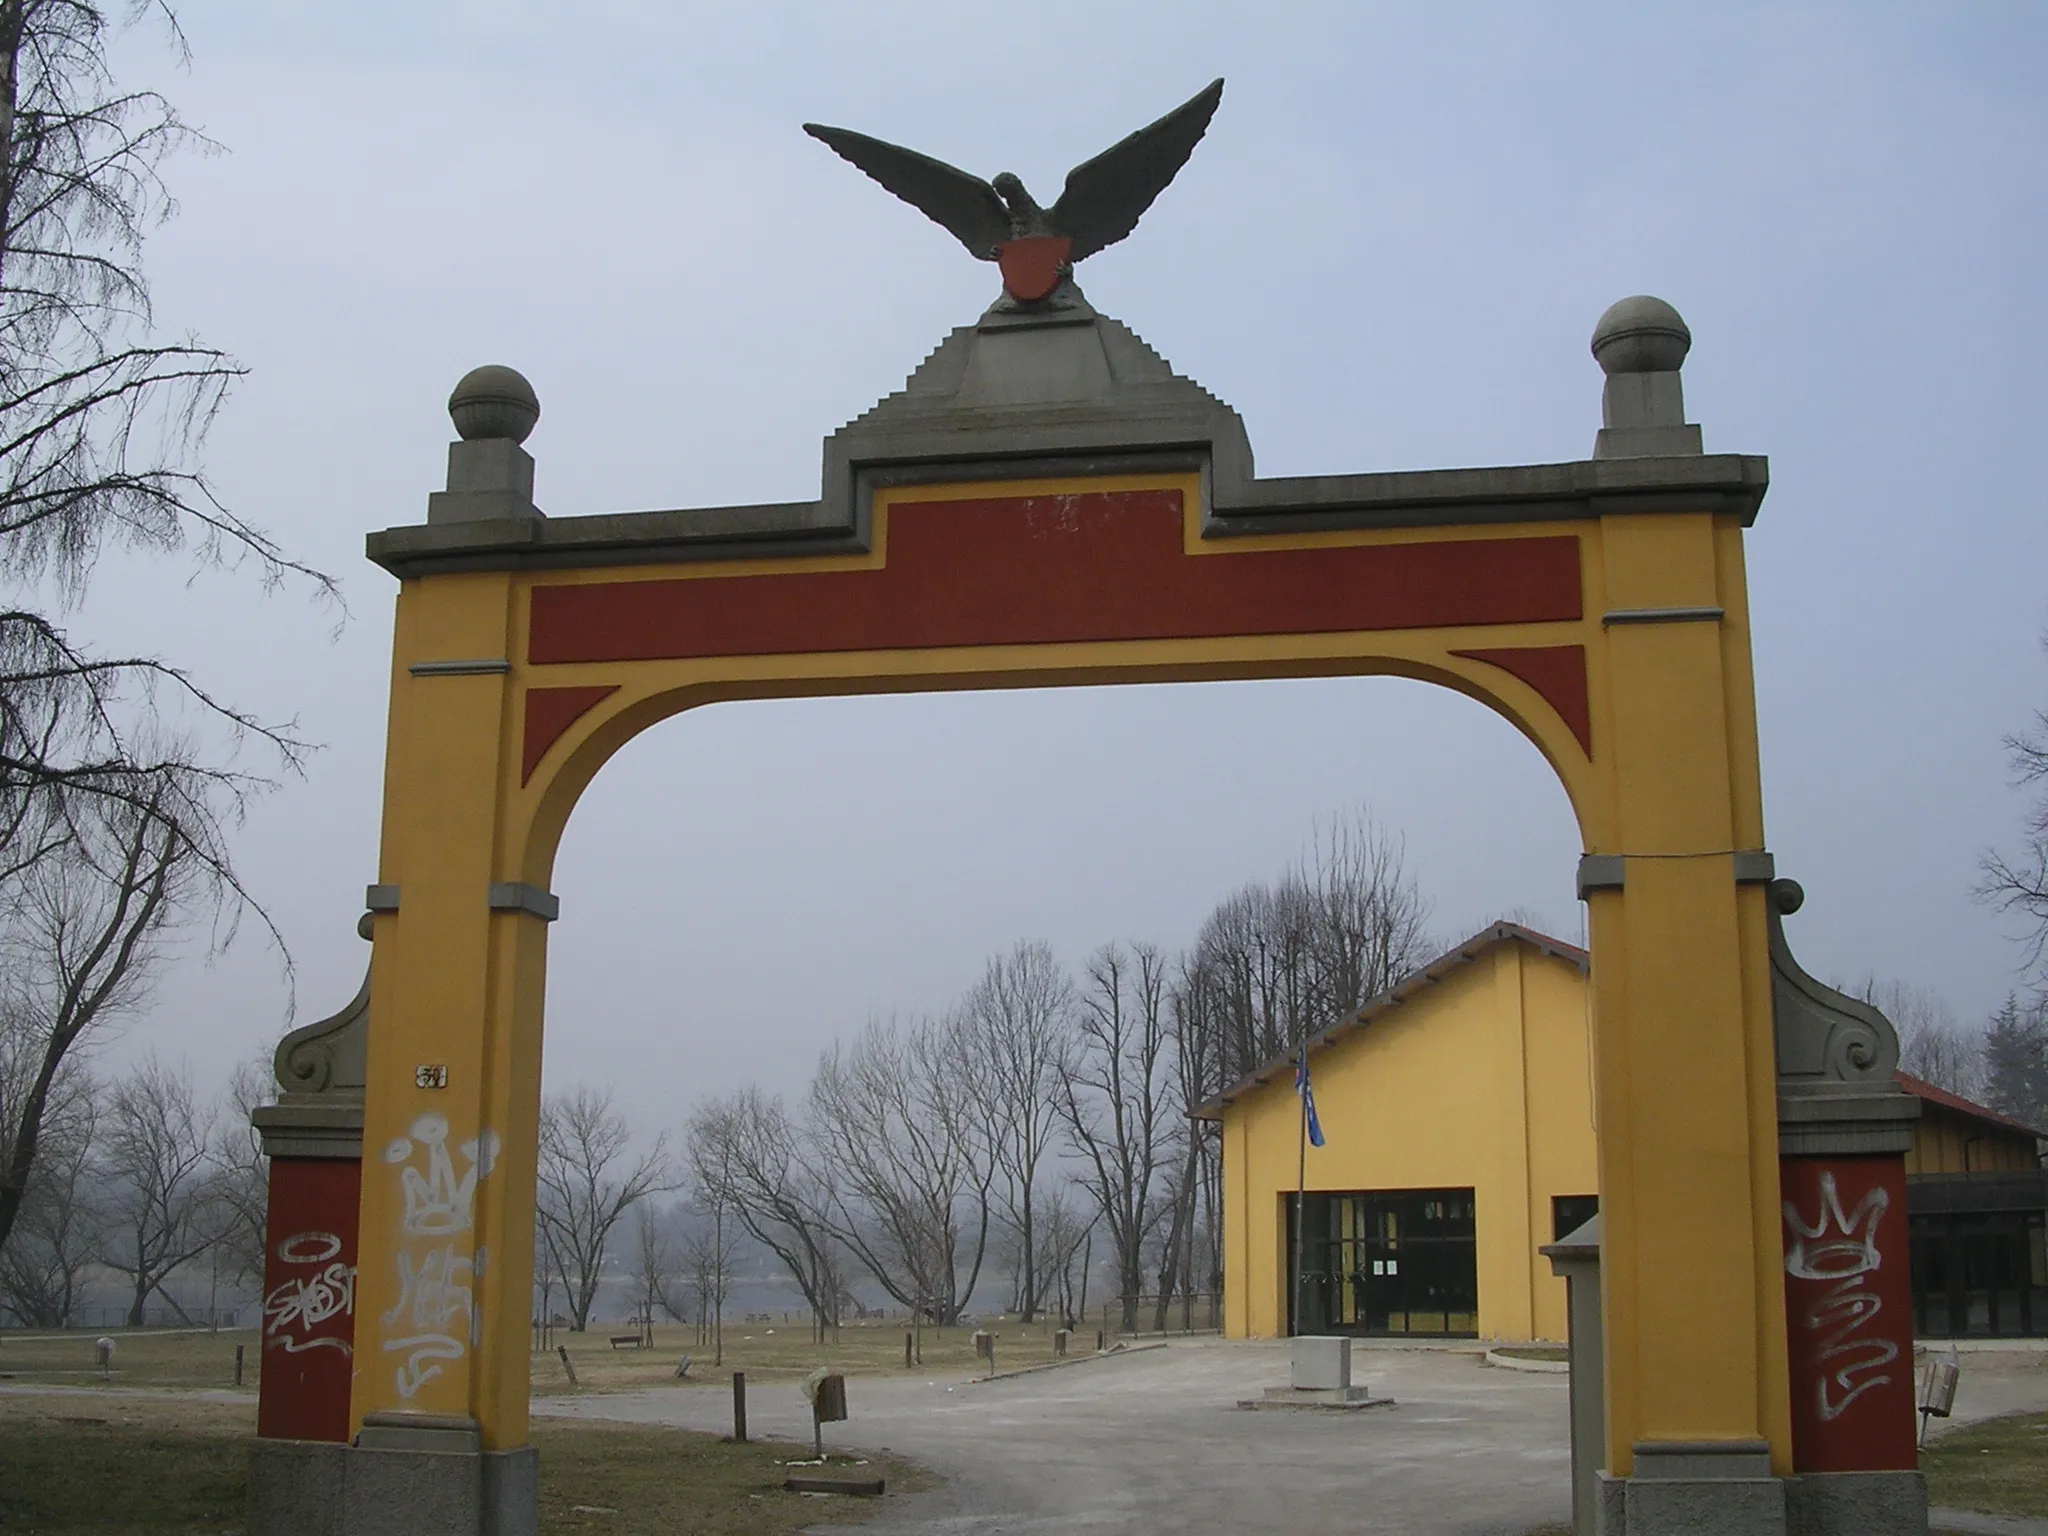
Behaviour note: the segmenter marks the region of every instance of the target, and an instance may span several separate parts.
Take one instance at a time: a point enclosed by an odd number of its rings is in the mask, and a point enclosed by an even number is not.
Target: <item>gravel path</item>
[[[1567,1394],[1563,1378],[1489,1368],[1474,1353],[1412,1349],[1361,1349],[1355,1374],[1397,1405],[1354,1412],[1244,1411],[1234,1404],[1288,1378],[1285,1346],[1202,1341],[985,1383],[955,1376],[861,1377],[849,1382],[850,1422],[827,1427],[828,1445],[844,1449],[891,1448],[944,1474],[944,1488],[906,1500],[864,1531],[884,1536],[1191,1530],[1319,1536],[1367,1532],[1502,1536],[1570,1518]],[[722,1387],[543,1401],[535,1411],[728,1430],[731,1398]],[[748,1404],[751,1431],[809,1444],[808,1410],[794,1382],[757,1384]]]

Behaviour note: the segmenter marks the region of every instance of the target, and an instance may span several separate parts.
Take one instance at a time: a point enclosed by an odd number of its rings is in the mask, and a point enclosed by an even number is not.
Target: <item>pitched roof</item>
[[[1385,992],[1366,1002],[1356,1013],[1310,1037],[1306,1043],[1311,1055],[1338,1042],[1342,1037],[1363,1028],[1502,944],[1521,943],[1575,964],[1583,973],[1588,969],[1589,954],[1583,949],[1512,922],[1497,922],[1410,973]],[[1226,1105],[1293,1070],[1296,1055],[1292,1049],[1275,1057],[1190,1112],[1192,1118],[1219,1120]]]
[[[1910,1093],[1927,1102],[1998,1127],[2038,1139],[2048,1139],[2048,1132],[1901,1071],[1896,1071],[1894,1077]]]

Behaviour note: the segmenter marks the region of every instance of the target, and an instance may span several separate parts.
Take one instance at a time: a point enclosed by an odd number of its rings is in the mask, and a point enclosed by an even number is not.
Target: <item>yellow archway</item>
[[[1565,787],[1582,831],[1581,894],[1590,902],[1605,1255],[1608,1471],[1623,1477],[1646,1445],[1792,1472],[1769,927],[1743,543],[1767,482],[1762,459],[1704,455],[1677,402],[1683,323],[1655,300],[1617,305],[1595,342],[1609,377],[1607,425],[1593,459],[1547,466],[1257,481],[1237,417],[1084,302],[1048,318],[996,312],[949,338],[902,391],[828,441],[820,503],[548,520],[531,507],[531,462],[518,446],[538,409],[510,370],[480,370],[458,389],[449,485],[423,525],[373,535],[371,555],[400,577],[371,1005],[353,1412],[365,1444],[412,1445],[443,1431],[500,1453],[526,1443],[535,1152],[550,876],[558,839],[577,798],[612,752],[657,720],[715,699],[1389,672],[1452,687],[1496,709],[1538,745]]]

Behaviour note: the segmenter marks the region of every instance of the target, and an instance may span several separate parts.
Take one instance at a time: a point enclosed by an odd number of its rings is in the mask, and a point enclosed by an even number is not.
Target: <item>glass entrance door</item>
[[[1382,1335],[1477,1336],[1476,1232],[1473,1193],[1469,1188],[1415,1191],[1365,1191],[1306,1195],[1296,1331]]]

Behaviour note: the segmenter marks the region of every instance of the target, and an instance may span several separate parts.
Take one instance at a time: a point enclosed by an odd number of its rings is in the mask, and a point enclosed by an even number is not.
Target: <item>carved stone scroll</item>
[[[1896,1156],[1906,1152],[1920,1103],[1895,1080],[1900,1046],[1894,1026],[1879,1010],[1820,982],[1801,967],[1791,953],[1783,929],[1783,918],[1801,909],[1805,894],[1795,881],[1780,878],[1769,883],[1767,897],[1777,1061],[1780,1153],[1787,1157]]]
[[[1828,987],[1803,970],[1791,953],[1784,934],[1782,917],[1799,911],[1805,896],[1797,882],[1778,878],[1767,887],[1779,1085],[1862,1084],[1889,1085],[1900,1060],[1898,1038],[1892,1023],[1873,1006]]]

